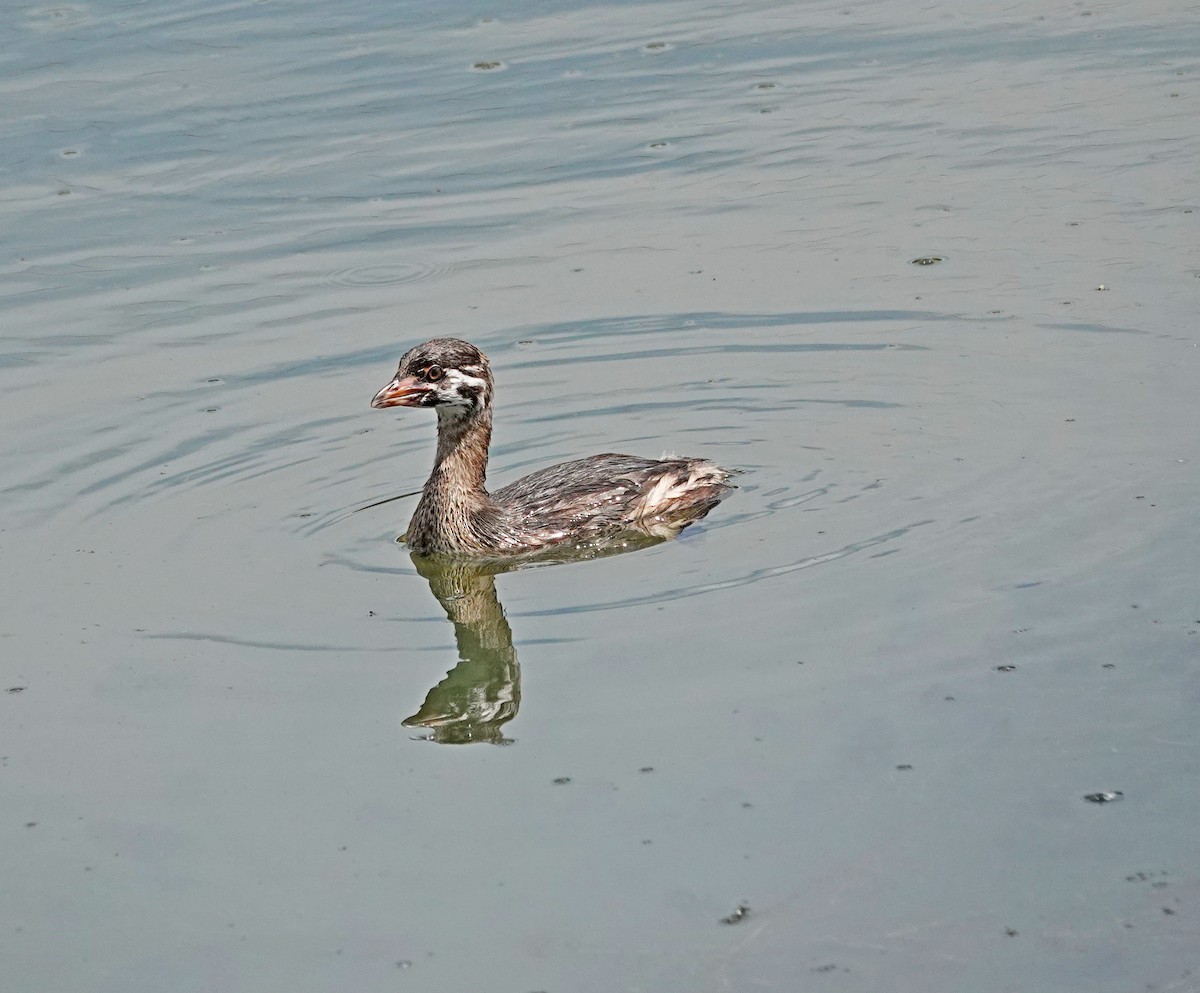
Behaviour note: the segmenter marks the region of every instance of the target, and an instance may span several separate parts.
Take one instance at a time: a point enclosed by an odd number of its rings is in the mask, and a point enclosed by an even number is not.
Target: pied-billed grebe
[[[507,554],[529,552],[566,542],[587,546],[624,532],[670,537],[706,514],[731,488],[727,481],[733,472],[704,459],[669,457],[658,460],[615,454],[603,454],[542,469],[490,494],[484,486],[492,426],[493,379],[487,357],[471,343],[439,337],[412,348],[401,358],[395,378],[375,395],[370,406],[380,409],[398,406],[437,408],[438,442],[434,467],[403,540],[417,553]]]

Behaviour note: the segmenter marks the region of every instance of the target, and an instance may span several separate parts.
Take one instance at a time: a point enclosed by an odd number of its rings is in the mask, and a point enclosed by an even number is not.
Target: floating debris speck
[[[750,907],[743,903],[738,905],[732,913],[720,919],[720,923],[727,925],[734,925],[742,922],[750,914]]]

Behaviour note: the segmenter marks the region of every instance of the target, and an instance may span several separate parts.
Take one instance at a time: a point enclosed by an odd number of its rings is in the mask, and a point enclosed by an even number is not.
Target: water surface
[[[303,991],[490,988],[515,991],[944,991],[1196,989],[1197,865],[1197,452],[1200,17],[1184,3],[910,5],[892,2],[445,5],[147,2],[9,7],[1,22],[7,170],[0,191],[2,653],[0,954],[11,989]],[[366,407],[404,349],[434,334],[468,338],[490,354],[499,384],[492,481],[599,450],[703,455],[745,470],[738,492],[680,540],[612,558],[476,578],[457,601],[397,545],[413,500],[351,510],[420,487],[432,458],[433,418]],[[417,720],[477,707],[470,735]]]

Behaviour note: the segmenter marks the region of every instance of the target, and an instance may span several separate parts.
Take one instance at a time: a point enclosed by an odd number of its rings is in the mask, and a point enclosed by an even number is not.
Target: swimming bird
[[[398,406],[435,408],[438,416],[438,438],[434,466],[403,540],[415,553],[486,556],[528,553],[557,546],[584,548],[619,539],[623,534],[669,538],[708,513],[732,488],[728,481],[735,471],[705,459],[669,456],[659,459],[607,453],[547,467],[489,493],[485,484],[493,417],[494,382],[488,358],[474,345],[454,338],[436,338],[414,347],[402,356],[395,377],[372,398],[371,407],[381,409]]]

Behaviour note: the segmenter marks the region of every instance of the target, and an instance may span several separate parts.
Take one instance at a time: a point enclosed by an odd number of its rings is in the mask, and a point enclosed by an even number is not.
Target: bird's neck
[[[427,485],[437,490],[448,500],[467,499],[485,493],[485,480],[492,426],[492,415],[490,405],[470,415],[463,415],[448,407],[439,408],[438,441],[434,467]]]

